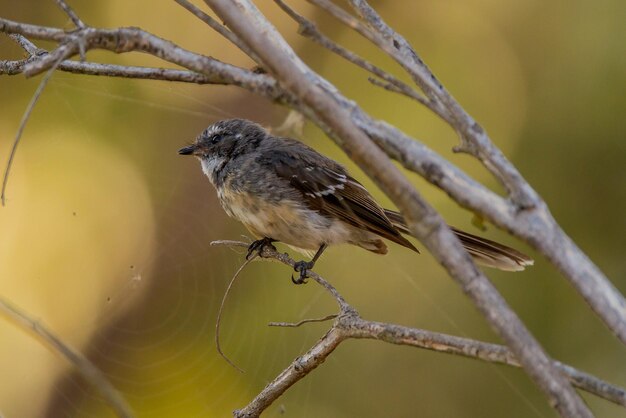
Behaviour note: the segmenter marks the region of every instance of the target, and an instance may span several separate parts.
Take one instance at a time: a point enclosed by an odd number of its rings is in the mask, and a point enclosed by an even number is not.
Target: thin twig
[[[31,56],[36,54],[40,51],[38,47],[25,37],[19,34],[9,34],[9,37],[17,43],[21,47]]]
[[[110,64],[106,64],[91,62],[80,62],[69,60],[64,60],[58,65],[57,70],[75,74],[126,78],[137,79],[145,79],[169,81],[193,83],[198,84],[229,84],[224,82],[193,71],[139,66],[129,66]],[[17,34],[8,35],[17,42],[29,55],[28,59],[17,61],[0,61],[0,74],[4,73],[10,75],[15,75],[23,72],[23,68],[26,63],[39,57],[47,54],[50,52],[39,48],[24,36]]]
[[[373,64],[351,51],[339,45],[321,33],[316,26],[316,25],[297,13],[282,0],[274,0],[281,9],[289,16],[299,24],[299,29],[298,33],[315,42],[332,52],[350,62],[384,80],[395,87],[394,91],[412,99],[429,108],[438,115],[442,109],[437,107],[431,102],[408,85],[379,67]],[[445,119],[444,115],[440,115],[441,117]]]
[[[368,77],[368,81],[372,84],[376,86],[395,93],[402,94],[406,95],[403,91],[398,88],[395,84],[383,81],[373,77]],[[422,100],[426,100],[422,95],[418,95],[421,99]]]
[[[316,273],[313,271],[307,270],[308,278],[312,279],[325,288],[335,299],[339,305],[341,312],[352,312],[353,308],[349,306],[343,297],[339,293],[335,287]],[[275,260],[294,268],[296,261],[289,257],[289,255],[285,253],[281,253],[269,246],[264,246],[259,254],[262,259],[266,259]],[[240,241],[226,240],[217,240],[210,243],[211,246],[243,247],[247,248],[249,244]]]
[[[240,372],[244,374],[244,370],[240,368],[226,356],[223,352],[221,348],[220,339],[220,330],[222,314],[224,309],[225,303],[233,285],[235,281],[243,270],[248,264],[254,260],[258,254],[256,252],[253,256],[245,260],[245,261],[239,268],[236,272],[231,279],[223,296],[218,313],[216,321],[215,330],[215,338],[216,348],[219,354],[233,367]]]
[[[9,156],[5,169],[2,185],[2,189],[0,195],[0,199],[2,206],[6,206],[6,190],[10,173],[16,152],[22,136],[26,124],[29,119],[34,107],[55,70],[61,61],[57,61],[48,71],[42,79],[31,99],[24,113],[17,131]]]
[[[409,69],[402,55],[394,38],[387,33],[382,33],[373,29],[373,25],[366,25],[340,7],[328,0],[306,0],[324,10],[336,19],[357,32],[381,49],[402,66],[405,70]],[[431,73],[432,77],[424,80],[420,77],[413,77],[413,79],[426,95],[435,103],[439,104],[438,96],[433,93],[434,90],[442,87],[438,80]],[[422,65],[425,66],[422,61]],[[354,2],[349,3],[354,4]]]
[[[106,64],[91,62],[81,62],[69,60],[65,60],[59,64],[56,70],[74,74],[123,78],[157,80],[198,84],[228,85],[229,83],[218,80],[193,71],[162,68],[135,66],[128,66],[112,64]],[[11,72],[5,71],[7,75],[16,75],[23,72],[23,68],[25,63],[34,58],[32,56],[29,60],[11,61],[0,61],[0,65],[7,68],[14,65],[16,69]]]
[[[247,55],[259,64],[261,64],[260,60],[256,54],[238,37],[232,32],[209,15],[187,0],[174,0],[180,5],[196,16],[206,24],[225,38]]]
[[[68,16],[77,28],[81,29],[87,27],[73,10],[66,2],[65,0],[55,0],[57,4]]]
[[[329,320],[337,318],[338,314],[332,314],[321,318],[304,319],[300,321],[294,323],[286,322],[270,322],[267,326],[278,327],[299,327],[304,324],[310,323],[325,322]]]
[[[101,394],[104,399],[112,408],[118,416],[125,418],[132,418],[133,414],[130,408],[124,399],[97,367],[83,355],[79,352],[71,347],[50,331],[38,321],[32,319],[25,313],[2,298],[0,298],[0,311],[15,324],[19,325],[23,329],[32,332],[43,340],[47,346],[55,353],[60,355],[75,367],[85,380],[94,386]]]

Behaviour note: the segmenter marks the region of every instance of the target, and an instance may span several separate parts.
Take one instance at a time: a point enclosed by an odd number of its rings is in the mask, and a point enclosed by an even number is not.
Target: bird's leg
[[[249,246],[247,252],[246,256],[246,260],[250,259],[253,253],[257,252],[260,256],[265,246],[269,246],[276,251],[276,248],[271,244],[277,240],[267,237],[261,238],[263,239],[253,241]]]
[[[299,273],[299,279],[294,279],[293,274],[291,279],[294,284],[305,284],[308,276],[308,271],[314,267],[315,263],[322,254],[327,247],[327,244],[322,244],[314,256],[311,261],[299,261],[294,264],[294,270]]]

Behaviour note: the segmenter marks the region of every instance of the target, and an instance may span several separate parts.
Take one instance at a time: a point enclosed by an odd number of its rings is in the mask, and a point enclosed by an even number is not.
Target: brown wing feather
[[[303,144],[286,138],[279,149],[274,148],[269,152],[261,156],[259,162],[272,167],[278,176],[288,181],[296,189],[301,192],[304,204],[326,216],[340,219],[345,222],[356,227],[369,231],[413,250],[419,252],[409,241],[400,234],[386,216],[384,211],[361,184],[348,175],[344,167]]]

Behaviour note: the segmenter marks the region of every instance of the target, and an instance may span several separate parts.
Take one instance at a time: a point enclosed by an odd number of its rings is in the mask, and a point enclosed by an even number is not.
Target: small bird
[[[203,171],[216,189],[220,203],[228,215],[242,222],[257,239],[249,247],[247,257],[274,242],[282,242],[308,256],[314,255],[310,261],[297,261],[294,268],[300,277],[291,280],[297,284],[305,283],[308,272],[328,246],[348,243],[378,254],[386,254],[388,250],[383,238],[420,253],[402,234],[410,233],[401,214],[395,211],[382,208],[365,188],[349,174],[343,166],[297,140],[273,136],[258,124],[244,119],[230,119],[214,123],[197,136],[194,143],[179,150],[180,155],[194,155],[200,160]],[[507,271],[519,271],[534,263],[532,259],[516,250],[498,243],[452,228],[464,247],[479,264]]]

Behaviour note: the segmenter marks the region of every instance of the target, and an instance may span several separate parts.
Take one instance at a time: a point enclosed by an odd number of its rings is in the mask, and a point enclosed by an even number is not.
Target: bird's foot
[[[294,264],[294,271],[299,272],[299,276],[296,280],[292,274],[291,279],[294,284],[298,285],[307,283],[306,278],[308,278],[308,271],[313,268],[314,262],[308,261],[310,262],[304,261],[299,261]]]
[[[248,260],[256,253],[261,257],[263,251],[266,246],[275,251],[277,250],[272,244],[275,240],[266,237],[259,240],[254,241],[249,245],[246,256],[246,260]]]

